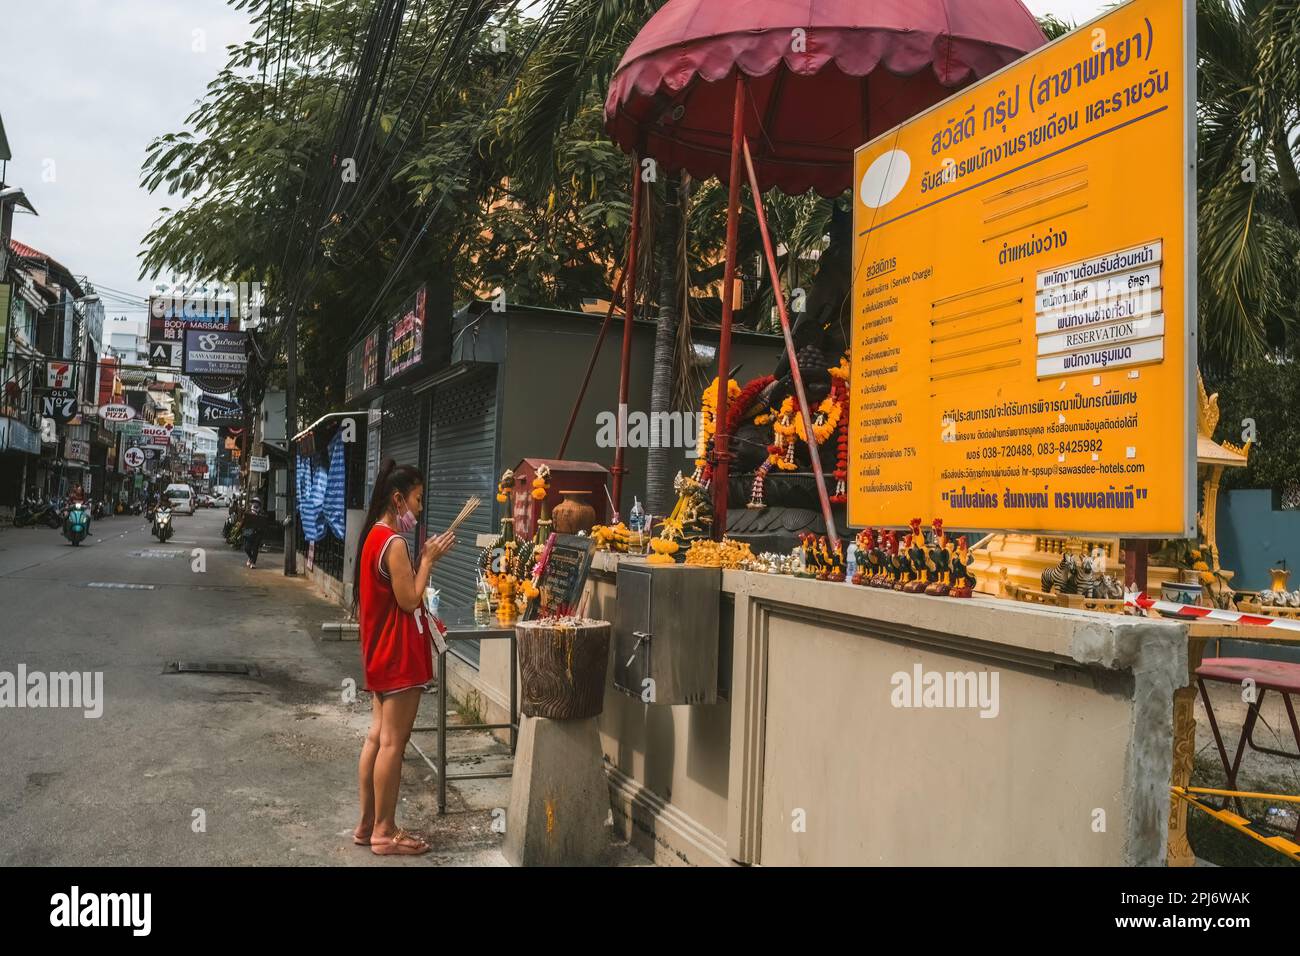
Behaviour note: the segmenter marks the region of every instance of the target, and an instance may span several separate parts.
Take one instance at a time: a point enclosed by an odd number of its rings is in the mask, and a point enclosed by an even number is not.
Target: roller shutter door
[[[478,534],[494,530],[495,499],[497,474],[497,387],[496,368],[489,368],[432,390],[425,497],[426,526],[434,532],[447,528],[469,496],[478,495],[484,503],[457,531],[457,546],[435,566],[430,582],[440,590],[442,608],[472,610],[479,550],[474,542]],[[465,648],[476,661],[477,649]]]
[[[420,426],[421,398],[403,390],[386,396],[384,400],[381,444],[379,462],[391,457],[398,465],[420,465]],[[414,559],[415,532],[405,536]]]

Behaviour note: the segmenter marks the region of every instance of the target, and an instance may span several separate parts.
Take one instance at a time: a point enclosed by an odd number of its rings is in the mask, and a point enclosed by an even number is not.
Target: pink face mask
[[[408,510],[399,515],[397,519],[397,528],[399,532],[404,534],[414,530],[417,525],[417,519],[412,511]]]

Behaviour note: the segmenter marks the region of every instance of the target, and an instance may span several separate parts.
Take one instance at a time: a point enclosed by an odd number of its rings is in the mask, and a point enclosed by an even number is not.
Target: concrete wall
[[[514,467],[523,457],[554,457],[591,356],[603,317],[559,312],[531,313],[508,313],[509,329],[505,343],[504,392],[500,423],[500,468]],[[622,321],[616,320],[608,333],[566,451],[566,458],[613,466],[614,449],[597,446],[597,415],[604,411],[617,414],[619,370],[622,345]],[[638,321],[634,326],[629,388],[629,412],[649,412],[654,336],[653,324]],[[779,337],[740,333],[733,335],[732,365],[743,365],[738,377],[744,381],[773,371],[783,347]],[[627,448],[624,508],[630,507],[633,493],[645,502],[646,448]],[[694,469],[694,448],[673,453],[674,468],[689,473]],[[717,346],[717,331],[695,328],[692,339],[700,345]],[[486,329],[480,354],[486,354],[493,333]]]
[[[1284,566],[1292,570],[1291,589],[1300,588],[1300,510],[1280,510],[1275,493],[1267,489],[1236,489],[1220,495],[1217,516],[1217,539],[1219,544],[1221,565],[1236,572],[1233,583],[1236,588],[1251,590],[1268,588],[1270,581],[1269,568]]]
[[[696,706],[649,706],[608,686],[600,727],[616,825],[637,846],[660,863],[810,865],[1160,865],[1165,860],[1172,761],[1172,693],[1186,682],[1186,627],[1180,624],[1039,608],[988,599],[956,601],[744,572],[725,572],[719,704]],[[997,675],[997,716],[981,717],[978,708],[897,707],[898,674],[912,675],[918,665],[923,672],[958,673]],[[479,688],[495,719],[504,712],[508,680],[506,644],[485,645],[481,671],[457,667],[451,688]],[[616,596],[613,555],[598,555],[591,582],[591,615],[613,620]]]

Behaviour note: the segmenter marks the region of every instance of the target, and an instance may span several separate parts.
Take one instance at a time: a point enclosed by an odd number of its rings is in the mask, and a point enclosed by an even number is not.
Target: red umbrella
[[[836,547],[838,542],[763,207],[761,192],[774,186],[791,195],[813,190],[834,197],[852,185],[852,150],[978,78],[988,75],[1045,43],[1045,36],[1019,0],[669,0],[639,32],[616,71],[606,99],[606,124],[612,138],[631,154],[653,158],[662,172],[688,171],[697,180],[715,176],[729,184],[724,290],[733,289],[742,155],[751,187],[819,495],[828,535]],[[725,534],[729,459],[726,376],[729,363],[732,304],[729,293],[723,299],[714,454],[714,536]],[[635,176],[629,256],[624,285],[625,322],[619,402],[626,405],[639,221],[641,176]],[[620,504],[623,454],[618,447],[613,470],[614,501]]]
[[[1038,24],[1018,0],[671,0],[652,17],[627,50],[613,78],[605,104],[608,133],[627,151],[654,158],[663,171],[687,170],[695,179],[729,178],[734,83],[724,82],[737,69],[746,74],[749,100],[744,131],[753,149],[759,185],[797,195],[812,188],[829,197],[850,188],[853,149],[977,79],[993,72],[1046,42]]]

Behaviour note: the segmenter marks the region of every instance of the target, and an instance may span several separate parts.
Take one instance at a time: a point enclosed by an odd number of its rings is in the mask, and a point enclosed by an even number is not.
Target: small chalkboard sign
[[[562,616],[576,613],[588,575],[594,549],[594,541],[590,537],[565,534],[553,534],[538,587],[541,593],[525,618],[532,619]]]

